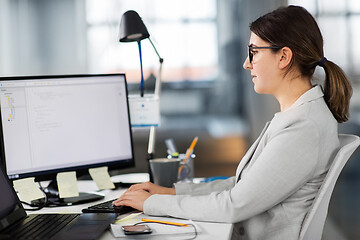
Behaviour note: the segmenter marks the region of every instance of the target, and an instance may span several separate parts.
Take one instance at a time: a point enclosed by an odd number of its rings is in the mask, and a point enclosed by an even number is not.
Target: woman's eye
[[[254,56],[257,52],[256,50],[251,50],[251,52]]]

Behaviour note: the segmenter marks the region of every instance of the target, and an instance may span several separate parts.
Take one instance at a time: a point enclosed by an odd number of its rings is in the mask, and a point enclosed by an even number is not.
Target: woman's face
[[[243,65],[244,69],[250,70],[255,91],[260,94],[275,94],[278,89],[281,82],[280,72],[278,66],[279,54],[273,52],[272,49],[255,49],[251,50],[252,54],[254,55],[251,64],[248,56]],[[252,33],[251,34],[249,45],[255,47],[267,47],[271,45],[256,35],[257,34]]]

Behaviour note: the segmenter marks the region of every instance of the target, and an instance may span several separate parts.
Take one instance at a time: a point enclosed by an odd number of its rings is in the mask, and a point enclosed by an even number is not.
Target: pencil
[[[150,222],[164,224],[178,226],[184,227],[188,227],[188,224],[181,223],[177,223],[173,222],[163,221],[151,219],[142,218],[141,220],[145,222]]]
[[[196,144],[198,140],[198,136],[196,136],[193,140],[191,144],[186,153],[185,159],[189,159],[190,156],[193,151]]]

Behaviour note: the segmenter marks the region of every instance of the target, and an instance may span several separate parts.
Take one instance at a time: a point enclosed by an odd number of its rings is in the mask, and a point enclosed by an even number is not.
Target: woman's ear
[[[279,62],[279,67],[280,69],[284,69],[288,67],[290,63],[293,56],[292,50],[288,47],[283,47],[279,52],[280,61]]]

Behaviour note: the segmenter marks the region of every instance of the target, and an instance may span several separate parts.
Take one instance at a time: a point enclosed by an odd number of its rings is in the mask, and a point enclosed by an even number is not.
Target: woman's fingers
[[[144,182],[146,183],[136,184],[131,186],[127,191],[134,191],[143,190],[148,192],[152,194],[166,194],[175,195],[175,189],[173,188],[168,188],[160,186],[150,182]]]
[[[128,190],[128,191],[132,191],[143,190],[147,191],[148,187],[147,185],[149,185],[147,184],[151,182],[146,182],[144,183],[136,184],[131,186]]]
[[[173,188],[167,188],[159,186],[150,182],[144,182],[146,183],[137,184],[133,185],[121,196],[113,202],[114,205],[119,206],[123,205],[132,207],[142,211],[144,201],[153,194],[171,194],[175,195],[175,189]]]
[[[141,211],[143,211],[143,205],[146,199],[152,195],[149,192],[141,190],[137,191],[128,191],[124,193],[124,194],[112,203],[116,206],[128,206],[132,207]]]

